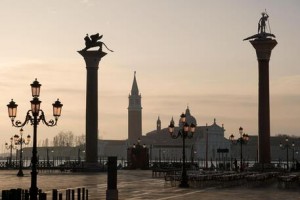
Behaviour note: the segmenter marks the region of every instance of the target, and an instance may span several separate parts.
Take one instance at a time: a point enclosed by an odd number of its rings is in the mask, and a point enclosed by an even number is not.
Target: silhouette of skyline
[[[0,42],[2,49],[0,60],[0,130],[1,148],[18,130],[12,127],[7,112],[7,103],[13,98],[19,106],[17,119],[23,121],[26,113],[30,106],[29,100],[31,97],[30,84],[36,77],[41,84],[41,108],[51,117],[53,101],[58,98],[65,104],[57,128],[39,127],[38,140],[47,138],[51,139],[61,131],[71,131],[76,135],[85,134],[85,96],[86,78],[84,61],[75,52],[85,46],[82,37],[88,33],[103,33],[103,39],[115,52],[109,53],[101,63],[98,74],[99,80],[98,96],[99,102],[99,138],[108,139],[127,139],[127,108],[129,95],[132,83],[132,74],[136,70],[139,89],[142,95],[143,107],[143,116],[142,129],[144,134],[155,129],[157,117],[160,116],[162,127],[167,127],[172,117],[177,118],[189,106],[200,125],[211,124],[215,117],[219,124],[224,124],[226,138],[233,133],[237,134],[240,126],[244,127],[245,132],[251,135],[257,135],[258,110],[257,69],[256,55],[247,42],[242,41],[246,36],[257,33],[258,20],[265,8],[269,15],[271,30],[278,40],[278,45],[272,53],[270,75],[271,135],[284,134],[300,136],[300,105],[300,72],[298,54],[300,50],[300,42],[298,38],[300,30],[296,23],[300,20],[300,3],[296,0],[285,2],[277,0],[271,2],[266,0],[243,2],[237,0],[221,1],[153,1],[149,2],[143,1],[101,2],[88,0],[82,1],[55,1],[44,3],[29,0],[25,2],[13,1],[1,3],[0,12],[1,35]],[[32,134],[32,126],[27,126],[24,130],[24,134]]]

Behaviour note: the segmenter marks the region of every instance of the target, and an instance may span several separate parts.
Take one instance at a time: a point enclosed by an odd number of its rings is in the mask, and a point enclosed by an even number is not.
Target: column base
[[[24,175],[22,170],[21,168],[18,172],[17,176],[19,177],[23,177]]]
[[[106,200],[118,200],[118,190],[116,189],[109,189],[111,190],[106,190]]]

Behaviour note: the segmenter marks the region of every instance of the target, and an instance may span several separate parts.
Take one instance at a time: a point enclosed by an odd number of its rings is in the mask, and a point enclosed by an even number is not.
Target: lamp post
[[[17,104],[13,100],[7,105],[8,109],[8,114],[11,119],[12,125],[15,127],[24,127],[29,121],[33,128],[33,143],[31,163],[32,171],[31,176],[30,199],[33,200],[37,200],[38,189],[37,186],[37,127],[41,121],[46,125],[50,127],[57,125],[57,121],[61,114],[61,110],[63,105],[61,103],[58,99],[53,104],[53,115],[55,120],[51,119],[51,120],[47,122],[44,113],[40,108],[41,101],[39,100],[40,90],[41,85],[36,79],[31,85],[32,97],[34,98],[30,101],[31,103],[31,109],[27,111],[27,113],[24,122],[18,121],[20,120],[15,121],[17,113]]]
[[[8,162],[9,167],[12,167],[12,150],[17,148],[15,145],[13,138],[12,136],[10,139],[10,144],[6,143],[5,144],[5,148],[9,150],[10,150],[10,151],[9,164]]]
[[[23,156],[22,158],[23,152],[23,144],[28,145],[31,139],[31,136],[29,135],[28,134],[26,142],[24,137],[23,139],[23,130],[21,127],[20,132],[20,136],[16,134],[14,136],[15,145],[20,145],[20,155],[19,168],[19,172],[18,170],[17,176],[21,177],[24,176],[22,169],[23,167]]]
[[[172,119],[168,128],[169,130],[170,135],[172,139],[176,139],[180,136],[182,139],[183,144],[182,147],[182,167],[181,182],[179,186],[180,187],[189,187],[188,180],[187,171],[186,173],[185,156],[185,142],[186,138],[192,138],[195,131],[196,125],[192,123],[190,124],[189,125],[186,121],[186,115],[182,113],[180,117],[179,131],[176,133],[174,133],[174,128],[175,128],[173,119]]]
[[[239,142],[240,146],[240,171],[242,172],[244,170],[243,167],[243,144],[247,144],[247,143],[249,139],[249,138],[248,134],[243,133],[243,128],[241,127],[240,126],[239,131],[240,137],[236,140],[234,140],[234,136],[232,133],[229,138],[233,145],[234,144],[238,144]]]
[[[206,139],[205,137],[206,141],[206,145],[205,160],[205,168],[208,169],[208,127],[206,123]]]
[[[280,148],[284,150],[285,148],[286,150],[286,158],[287,158],[286,162],[287,166],[287,170],[289,170],[289,151],[288,151],[289,149],[293,150],[293,156],[292,160],[293,158],[292,162],[294,165],[294,153],[295,147],[294,149],[295,145],[293,141],[291,145],[287,142],[289,142],[289,140],[287,136],[285,139],[285,144],[282,144],[282,142],[280,142]]]

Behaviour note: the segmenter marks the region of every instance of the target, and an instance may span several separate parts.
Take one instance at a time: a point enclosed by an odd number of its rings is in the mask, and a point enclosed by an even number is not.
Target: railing
[[[48,161],[41,161],[37,163],[37,169],[41,171],[46,170],[51,170],[70,171],[79,171],[83,169],[83,162],[69,161],[63,163],[57,166],[53,164],[55,163],[52,161],[46,162]],[[17,161],[15,161],[10,164],[7,162],[0,162],[0,169],[19,169],[19,162]],[[31,167],[30,166],[26,167],[24,165],[23,169],[27,169]]]

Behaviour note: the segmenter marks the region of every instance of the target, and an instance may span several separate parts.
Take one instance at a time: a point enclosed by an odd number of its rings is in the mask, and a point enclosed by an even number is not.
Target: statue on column
[[[269,19],[269,15],[265,12],[263,12],[261,17],[258,23],[258,33],[254,35],[244,39],[244,40],[255,39],[266,39],[272,37],[276,38],[275,37],[275,35],[271,33],[271,30],[270,33],[267,33],[266,30],[266,24],[267,20],[269,24],[268,17]],[[269,26],[269,31],[270,29],[270,24]]]
[[[262,16],[259,21],[258,26],[258,34],[261,33],[265,33],[266,27],[266,21],[267,21],[269,16],[268,15],[265,11],[264,13],[263,11]]]
[[[85,39],[84,37],[86,47],[83,49],[82,50],[82,51],[86,51],[91,48],[95,47],[99,47],[98,51],[102,52],[102,46],[103,44],[106,48],[108,50],[112,52],[114,51],[112,50],[110,50],[103,42],[99,41],[103,36],[104,35],[99,35],[99,33],[89,36],[87,33],[85,37]]]

